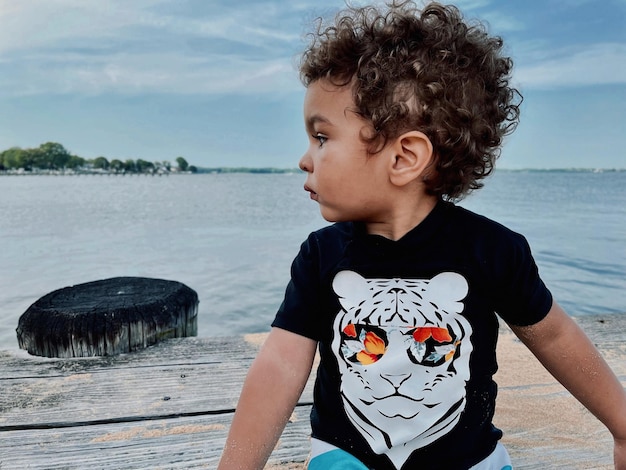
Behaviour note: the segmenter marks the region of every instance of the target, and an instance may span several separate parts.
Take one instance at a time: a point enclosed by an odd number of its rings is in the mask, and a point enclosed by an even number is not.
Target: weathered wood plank
[[[83,372],[47,378],[26,378],[10,381],[2,386],[4,395],[0,400],[0,430],[9,423],[13,426],[42,425],[61,427],[68,423],[81,423],[97,420],[119,420],[133,418],[151,419],[157,416],[175,415],[181,413],[211,413],[235,408],[238,394],[247,364],[235,364],[231,361],[223,364],[186,364],[167,366],[125,369],[118,368],[108,371]],[[211,383],[211,378],[220,382]]]
[[[1,470],[42,469],[50,470],[95,468],[99,469],[172,468],[216,468],[233,413],[226,414],[128,423],[118,423],[58,429],[11,431],[0,434],[0,466]],[[310,406],[296,408],[292,421],[287,426],[270,460],[270,466],[286,462],[304,462],[308,454],[308,437],[310,430],[308,419]]]
[[[79,424],[143,420],[224,412],[235,409],[240,389],[248,369],[259,348],[258,344],[243,341],[239,338],[222,338],[215,340],[186,338],[170,340],[135,354],[101,358],[73,360],[43,360],[31,357],[0,356],[2,371],[0,378],[0,431],[41,427],[66,427]],[[310,402],[312,384],[308,385],[301,401]]]
[[[243,380],[249,366],[259,349],[261,339],[251,336],[248,342],[239,338],[195,338],[173,339],[135,353],[110,357],[70,359],[47,359],[6,352],[0,354],[0,469],[39,468],[43,469],[106,468],[216,468]],[[298,406],[294,414],[294,422],[288,425],[271,460],[275,464],[286,461],[303,462],[308,454],[309,417],[310,406]],[[303,395],[301,402],[311,401],[311,382]]]
[[[59,375],[65,375],[69,372],[78,373],[86,371],[109,370],[116,368],[149,367],[157,367],[162,365],[183,364],[219,363],[229,360],[252,362],[258,350],[258,341],[242,341],[241,337],[225,337],[205,338],[190,337],[166,340],[163,344],[158,344],[136,352],[114,356],[109,356],[82,358],[48,358],[32,356],[20,351],[0,351],[1,379],[25,377],[45,377]]]
[[[500,368],[495,378],[499,386],[499,394],[494,423],[504,431],[503,442],[510,454],[516,469],[612,469],[612,439],[608,431],[550,375],[512,333],[508,328],[502,328],[498,347]],[[626,385],[626,314],[605,316],[576,318],[578,322],[599,349],[622,383]]]
[[[21,352],[0,352],[0,469],[157,468],[215,468],[247,369],[258,351],[260,338],[185,338],[171,340],[132,354],[97,358],[51,359],[31,357]],[[497,377],[501,393],[495,421],[505,432],[505,442],[517,468],[610,468],[610,435],[574,400],[559,400],[567,393],[536,364],[530,367],[521,359],[530,352],[516,343],[509,330],[503,328],[503,344],[513,352],[512,358],[500,360],[501,368]],[[622,381],[626,384],[626,314],[601,317],[585,317],[577,319],[601,351]],[[294,468],[300,468],[308,453],[309,415],[312,378],[295,413],[272,457],[271,463],[300,462]],[[527,377],[519,376],[523,367]],[[516,420],[519,416],[531,422]]]
[[[575,317],[575,319],[581,327],[596,345],[602,347],[607,347],[614,345],[624,347],[626,344],[626,313],[622,314],[584,316]]]

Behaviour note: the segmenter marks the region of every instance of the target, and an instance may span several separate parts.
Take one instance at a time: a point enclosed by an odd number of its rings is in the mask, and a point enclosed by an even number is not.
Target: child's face
[[[304,116],[306,128],[309,135],[309,147],[300,161],[300,168],[308,173],[304,189],[311,193],[311,198],[319,203],[322,216],[329,221],[353,221],[376,222],[385,221],[389,208],[389,202],[384,189],[388,181],[386,165],[385,150],[375,155],[368,155],[366,143],[362,140],[361,135],[371,135],[372,129],[371,124],[355,114],[351,86],[337,87],[325,80],[319,80],[309,85],[304,102]]]

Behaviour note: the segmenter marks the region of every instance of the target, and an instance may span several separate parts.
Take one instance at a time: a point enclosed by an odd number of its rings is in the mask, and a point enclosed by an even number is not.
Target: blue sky
[[[196,166],[295,167],[306,144],[301,108],[304,91],[297,78],[295,63],[311,21],[316,15],[327,15],[343,5],[340,0],[239,0],[0,0],[0,151],[13,146],[34,147],[48,141],[59,142],[77,156],[174,161],[180,155]],[[525,96],[521,125],[505,146],[499,165],[504,168],[626,168],[626,0],[461,0],[456,3],[468,17],[486,20],[492,33],[503,36],[516,65],[514,80]]]

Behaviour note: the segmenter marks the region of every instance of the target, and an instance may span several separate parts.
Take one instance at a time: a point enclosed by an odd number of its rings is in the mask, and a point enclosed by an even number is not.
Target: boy
[[[311,418],[313,442],[309,469],[511,469],[507,452],[499,442],[502,433],[492,425],[496,392],[492,376],[496,370],[497,312],[546,367],[582,403],[609,428],[615,438],[615,468],[626,470],[626,393],[585,335],[554,301],[540,278],[526,239],[496,223],[450,203],[482,185],[479,180],[490,173],[505,135],[514,129],[519,116],[519,93],[508,85],[512,60],[501,56],[502,40],[489,36],[480,25],[467,26],[456,8],[432,3],[420,12],[412,2],[401,2],[380,10],[373,7],[350,8],[339,13],[334,24],[318,30],[302,59],[300,71],[306,88],[304,116],[310,144],[299,165],[307,174],[305,188],[319,205],[323,218],[336,223],[310,235],[294,261],[291,280],[268,337],[246,379],[219,469],[262,469],[289,417],[308,378],[317,346],[320,353]]]

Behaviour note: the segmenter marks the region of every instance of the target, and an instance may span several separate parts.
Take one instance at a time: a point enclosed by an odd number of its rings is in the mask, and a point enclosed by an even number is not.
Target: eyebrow
[[[321,123],[332,124],[329,119],[319,114],[313,114],[306,119],[306,123],[307,129],[311,129],[316,125],[314,124]]]

